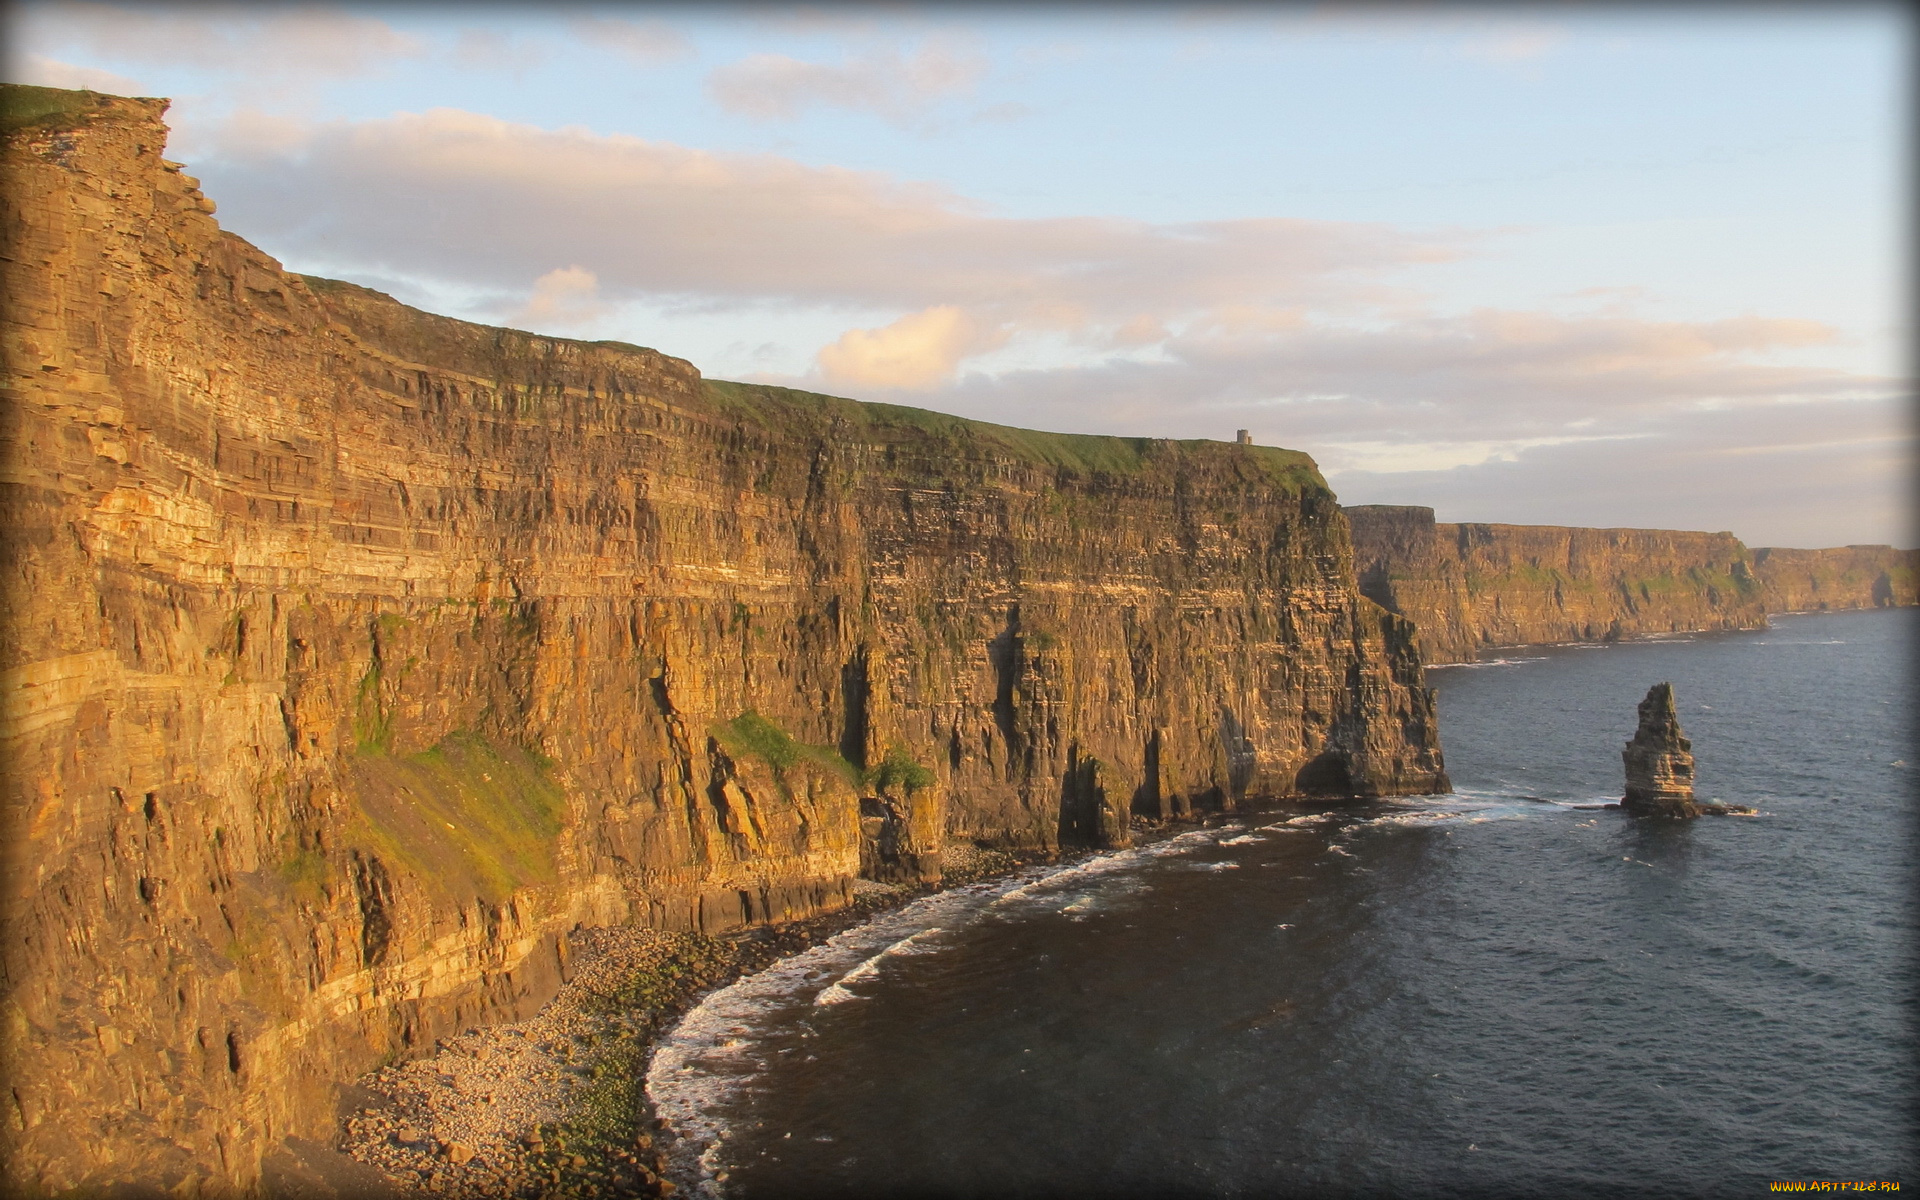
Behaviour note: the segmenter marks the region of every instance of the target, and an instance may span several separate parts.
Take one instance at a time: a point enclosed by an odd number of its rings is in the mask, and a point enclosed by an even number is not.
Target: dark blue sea
[[[927,897],[712,996],[660,1049],[648,1078],[655,1104],[703,1154],[680,1161],[685,1182],[710,1194],[765,1200],[819,1197],[1758,1196],[1774,1181],[1896,1180],[1920,1189],[1916,1166],[1913,640],[1917,611],[1776,617],[1770,630],[1519,652],[1502,662],[1432,670],[1455,796],[1250,813],[1150,845]],[[1617,799],[1638,700],[1660,680],[1674,683],[1703,798],[1758,808],[1758,816],[1656,822],[1580,807]]]

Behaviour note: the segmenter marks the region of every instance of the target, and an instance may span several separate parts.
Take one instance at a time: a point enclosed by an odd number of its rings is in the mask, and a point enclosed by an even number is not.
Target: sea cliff
[[[1264,447],[1032,433],[903,408],[703,379],[688,362],[636,346],[545,337],[432,316],[350,284],[300,277],[218,225],[195,181],[162,158],[165,102],[9,88],[4,168],[6,640],[4,644],[6,1172],[10,1188],[37,1193],[138,1181],[192,1194],[254,1189],[263,1153],[288,1134],[328,1136],[335,1083],[468,1025],[530,1013],[565,977],[568,929],[622,923],[711,932],[845,905],[855,878],[934,879],[949,842],[1034,850],[1126,844],[1136,823],[1305,795],[1430,793],[1447,787],[1412,625],[1358,593],[1347,518],[1305,455]]]
[[[1916,604],[1916,551],[1869,545],[1818,550],[1748,549],[1733,533],[1437,522],[1431,507],[1365,505],[1348,507],[1359,584],[1365,596],[1416,623],[1427,663],[1471,661],[1489,649],[1542,643],[1613,640],[1664,633],[1761,628],[1768,613]]]
[[[1920,550],[1900,550],[1888,545],[1854,545],[1824,549],[1758,548],[1753,551],[1754,572],[1762,582],[1769,612],[1809,612],[1920,605]]]

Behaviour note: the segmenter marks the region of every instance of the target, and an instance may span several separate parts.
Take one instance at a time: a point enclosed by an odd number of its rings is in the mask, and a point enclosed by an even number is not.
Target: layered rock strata
[[[1753,570],[1763,586],[1765,603],[1770,612],[1810,612],[1920,605],[1920,550],[1899,550],[1887,545],[1857,545],[1813,550],[1765,547],[1753,550]]]
[[[1346,517],[1305,455],[1255,446],[1048,435],[796,392],[705,381],[688,363],[639,347],[542,337],[430,316],[358,287],[296,276],[217,224],[194,181],[162,158],[164,102],[9,88],[5,98],[6,640],[0,652],[5,752],[5,1163],[15,1191],[154,1184],[186,1194],[252,1188],[263,1151],[288,1134],[327,1136],[334,1083],[468,1025],[530,1013],[566,974],[566,930],[617,922],[711,931],[844,905],[854,877],[931,878],[948,842],[1031,849],[1125,844],[1131,823],[1299,795],[1430,793],[1447,787],[1412,627],[1356,592]]]
[[[1638,816],[1694,817],[1701,814],[1694,802],[1694,764],[1690,740],[1685,737],[1678,721],[1672,685],[1664,682],[1653,686],[1639,705],[1637,731],[1622,751],[1626,780],[1625,794],[1620,806]]]
[[[1749,552],[1731,533],[1438,523],[1430,507],[1369,505],[1346,508],[1354,538],[1356,571],[1363,594],[1417,624],[1427,663],[1466,662],[1493,648],[1542,643],[1609,640],[1659,633],[1765,627],[1767,604]]]

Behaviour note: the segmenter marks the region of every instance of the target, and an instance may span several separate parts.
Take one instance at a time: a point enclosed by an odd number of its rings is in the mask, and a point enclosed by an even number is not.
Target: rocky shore
[[[674,1196],[680,1189],[667,1169],[674,1132],[652,1114],[643,1091],[652,1044],[706,993],[932,890],[996,875],[1033,860],[1002,851],[948,847],[944,880],[938,886],[857,882],[852,907],[787,925],[754,928],[724,937],[633,928],[577,930],[570,938],[573,975],[550,1002],[529,1020],[466,1031],[441,1040],[434,1055],[376,1070],[353,1085],[340,1130],[339,1151],[380,1173],[396,1194],[430,1193],[463,1197]]]

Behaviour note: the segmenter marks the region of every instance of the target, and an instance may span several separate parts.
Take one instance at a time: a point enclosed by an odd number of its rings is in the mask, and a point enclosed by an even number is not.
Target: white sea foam
[[[1218,844],[1223,845],[1236,845],[1258,843],[1267,840],[1252,833],[1247,833],[1221,839]]]
[[[1299,816],[1286,819],[1271,825],[1261,827],[1262,830],[1278,830],[1290,827],[1297,828],[1320,823],[1333,819],[1336,814],[1330,813],[1321,813]]]
[[[903,938],[862,962],[819,993],[814,998],[814,1005],[830,1005],[860,998],[844,986],[876,976],[883,961],[890,957],[926,953],[931,949],[925,942],[943,931],[938,927],[929,927]]]
[[[1427,667],[1426,670],[1447,669],[1473,669],[1515,666],[1530,663],[1544,661],[1543,656],[1527,657],[1503,658],[1472,662],[1437,664]],[[1574,648],[1600,648],[1587,644],[1566,644]]]
[[[736,1098],[746,1081],[761,1065],[755,1054],[761,1036],[790,1019],[815,1009],[810,1000],[839,990],[854,999],[844,984],[872,976],[888,954],[925,953],[934,934],[964,921],[1000,894],[1043,875],[1047,868],[1031,868],[1002,879],[939,892],[848,930],[705,997],[658,1043],[647,1070],[646,1090],[656,1109],[682,1137],[673,1154],[673,1172],[700,1195],[719,1196],[720,1186],[712,1179],[729,1128],[719,1113]]]
[[[1114,889],[1108,877],[1159,858],[1182,854],[1219,839],[1221,829],[1206,829],[1063,866],[1035,866],[998,879],[935,893],[841,933],[705,997],[658,1043],[648,1067],[645,1089],[657,1112],[677,1131],[681,1139],[672,1152],[671,1170],[694,1194],[718,1198],[723,1187],[715,1180],[729,1128],[723,1114],[763,1064],[755,1053],[766,1036],[790,1028],[811,1013],[825,1014],[859,995],[847,986],[873,977],[889,957],[938,951],[934,936],[1024,901],[1055,905],[1064,889],[1099,882],[1103,893]]]
[[[1388,814],[1366,820],[1358,824],[1369,826],[1381,826],[1422,824],[1462,818],[1466,814],[1455,812],[1426,810],[1412,812]]]

